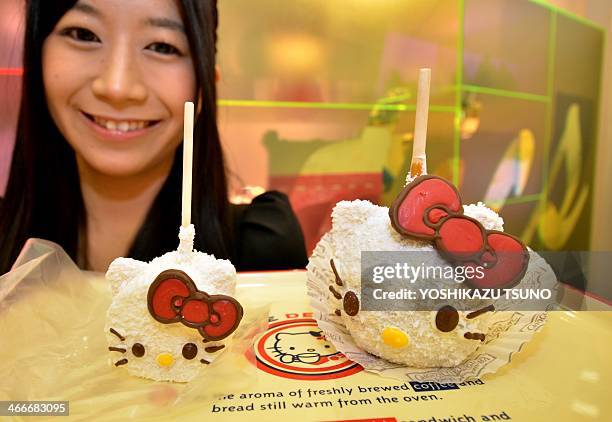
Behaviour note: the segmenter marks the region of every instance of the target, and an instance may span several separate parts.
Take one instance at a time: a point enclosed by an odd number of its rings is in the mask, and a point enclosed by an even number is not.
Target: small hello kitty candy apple
[[[187,103],[185,109],[185,135],[183,181],[183,219],[179,234],[179,246],[177,250],[165,254],[147,263],[128,258],[117,258],[110,265],[106,275],[112,289],[112,301],[107,313],[106,334],[114,366],[127,369],[130,374],[160,381],[186,382],[191,380],[203,366],[210,364],[225,347],[224,340],[236,330],[242,318],[243,310],[239,302],[232,297],[235,293],[236,277],[235,269],[231,263],[193,249],[195,230],[190,222],[193,108],[193,103]]]
[[[225,348],[225,340],[237,327],[242,317],[242,307],[232,296],[235,289],[235,269],[229,261],[216,259],[210,255],[194,252],[185,257],[178,251],[172,251],[147,263],[127,258],[118,258],[110,266],[106,276],[112,287],[112,302],[107,314],[106,334],[113,364],[118,367],[125,368],[130,374],[159,381],[188,382],[195,376],[200,368],[211,363]]]

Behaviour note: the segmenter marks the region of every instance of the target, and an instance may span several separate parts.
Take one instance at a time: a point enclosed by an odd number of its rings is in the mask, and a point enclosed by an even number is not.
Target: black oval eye
[[[145,349],[143,345],[139,343],[135,343],[132,347],[132,351],[133,355],[137,357],[141,357],[145,355]]]
[[[182,350],[182,354],[185,359],[190,360],[195,358],[198,352],[198,350],[197,346],[193,343],[188,343],[184,345]]]
[[[175,47],[169,44],[161,42],[157,42],[148,46],[148,49],[157,53],[164,55],[179,55],[179,50]]]
[[[458,324],[459,320],[459,315],[457,310],[453,306],[447,305],[439,309],[436,315],[435,322],[438,329],[443,332],[449,332],[455,329]]]
[[[292,350],[295,350],[295,347],[291,347],[288,349]]]
[[[92,32],[86,29],[80,28],[79,27],[76,31],[75,36],[80,40],[88,42],[94,42],[98,41],[98,37]]]
[[[77,27],[70,27],[63,30],[61,34],[69,37],[78,42],[90,43],[94,42],[98,42],[101,40],[93,32],[85,28]]]

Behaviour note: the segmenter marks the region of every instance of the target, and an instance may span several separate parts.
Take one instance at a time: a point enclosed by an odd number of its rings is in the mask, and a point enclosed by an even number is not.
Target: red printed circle
[[[304,380],[324,380],[341,378],[360,372],[363,368],[359,365],[349,360],[342,354],[329,342],[325,338],[314,319],[296,319],[277,322],[270,325],[269,329],[257,340],[253,348],[247,352],[247,358],[261,370],[270,374],[284,378]]]

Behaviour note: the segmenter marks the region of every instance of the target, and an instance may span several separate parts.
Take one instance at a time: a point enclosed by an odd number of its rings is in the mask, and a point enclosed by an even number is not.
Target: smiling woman
[[[215,64],[217,16],[216,0],[64,0],[58,1],[28,0],[24,54],[23,94],[16,143],[6,195],[0,208],[0,273],[9,270],[25,240],[31,237],[39,237],[58,242],[81,267],[103,272],[116,256],[128,256],[145,261],[175,248],[176,226],[180,224],[180,182],[183,105],[186,100],[198,104],[194,135],[193,218],[198,228],[195,247],[219,258],[230,258],[239,269],[274,269],[303,267],[306,260],[301,231],[285,196],[274,191],[261,195],[249,207],[229,205],[223,155],[216,122],[216,81],[218,74]]]
[[[50,113],[61,132],[76,152],[80,173],[124,178],[149,177],[158,178],[168,173],[173,161],[173,153],[181,142],[183,110],[185,100],[193,101],[196,91],[195,75],[187,37],[184,31],[178,7],[172,2],[163,0],[146,0],[128,1],[113,0],[94,3],[79,3],[62,17],[44,43],[43,50],[43,75]]]

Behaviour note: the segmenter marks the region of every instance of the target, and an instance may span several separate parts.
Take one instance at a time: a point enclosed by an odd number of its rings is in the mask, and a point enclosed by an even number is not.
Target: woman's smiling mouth
[[[119,138],[123,139],[135,137],[141,135],[158,124],[160,120],[116,119],[89,114],[81,110],[82,115],[86,118],[89,124],[95,129],[97,133],[101,134],[105,137]]]

